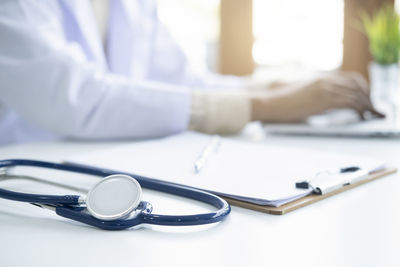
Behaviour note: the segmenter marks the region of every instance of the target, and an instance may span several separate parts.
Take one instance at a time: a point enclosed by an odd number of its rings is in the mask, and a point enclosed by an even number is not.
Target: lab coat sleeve
[[[46,1],[36,1],[29,7],[38,9],[27,11],[21,1],[5,1],[0,5],[0,100],[2,104],[15,111],[26,120],[47,130],[67,137],[96,139],[111,138],[132,138],[161,136],[181,131],[187,128],[190,114],[191,96],[190,91],[185,87],[173,86],[158,82],[132,81],[120,76],[103,72],[94,64],[87,61],[79,46],[66,41],[57,18],[49,8],[44,7]]]

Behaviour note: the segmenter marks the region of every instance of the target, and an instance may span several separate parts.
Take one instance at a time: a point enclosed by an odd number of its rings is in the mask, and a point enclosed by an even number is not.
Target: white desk
[[[72,222],[57,216],[48,211],[29,205],[0,200],[0,266],[192,266],[389,266],[400,266],[400,183],[399,174],[395,174],[341,194],[283,216],[274,216],[235,207],[227,220],[215,226],[174,228],[166,227],[151,227],[115,232],[103,231]],[[305,148],[309,147],[382,158],[392,163],[396,166],[400,166],[400,140],[376,139],[339,139],[300,137],[272,137],[264,138],[258,134],[256,139],[265,146],[271,143]],[[92,151],[112,146],[112,143],[88,143],[63,142],[59,143],[38,143],[19,145],[0,148],[0,158],[27,158],[57,161],[80,152]],[[180,202],[175,199],[146,192],[146,196],[155,205],[166,206],[160,208],[172,213],[176,210],[187,212],[205,209],[193,202]],[[249,139],[254,134],[245,134],[240,138]]]

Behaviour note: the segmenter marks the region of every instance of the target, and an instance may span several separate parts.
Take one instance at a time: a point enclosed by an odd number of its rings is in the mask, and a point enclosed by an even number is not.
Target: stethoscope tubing
[[[67,205],[79,205],[79,196],[72,195],[64,196],[50,195],[30,194],[11,191],[0,188],[0,198],[4,198],[12,200],[33,203],[55,205],[56,213],[62,216],[93,225],[107,230],[118,229],[124,229],[141,223],[163,225],[177,226],[186,225],[197,225],[213,223],[223,220],[229,214],[231,209],[229,204],[223,199],[211,193],[191,187],[150,178],[130,173],[117,171],[89,166],[65,163],[55,163],[42,161],[23,159],[9,159],[0,161],[0,168],[4,168],[22,166],[38,167],[91,175],[103,177],[115,174],[123,174],[128,175],[136,179],[142,187],[199,201],[215,206],[218,210],[213,212],[193,215],[162,215],[142,212],[132,219],[111,221],[107,222],[103,221],[93,221],[90,215],[82,215],[79,208],[72,208]]]

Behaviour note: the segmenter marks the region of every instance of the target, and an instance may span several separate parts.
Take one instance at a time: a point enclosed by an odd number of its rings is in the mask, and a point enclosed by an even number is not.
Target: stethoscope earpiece
[[[126,175],[117,174],[105,177],[96,184],[93,187],[88,193],[85,200],[87,209],[91,215],[98,219],[107,221],[120,219],[128,215],[137,208],[141,200],[142,190],[140,185],[133,177]]]

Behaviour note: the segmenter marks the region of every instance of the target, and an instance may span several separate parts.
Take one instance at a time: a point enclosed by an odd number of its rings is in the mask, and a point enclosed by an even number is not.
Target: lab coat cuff
[[[189,130],[194,130],[211,134],[231,134],[239,132],[251,119],[251,106],[250,101],[245,92],[241,91],[220,91],[216,92],[210,91],[200,91],[194,90],[192,93],[192,99],[191,114],[189,126]]]

